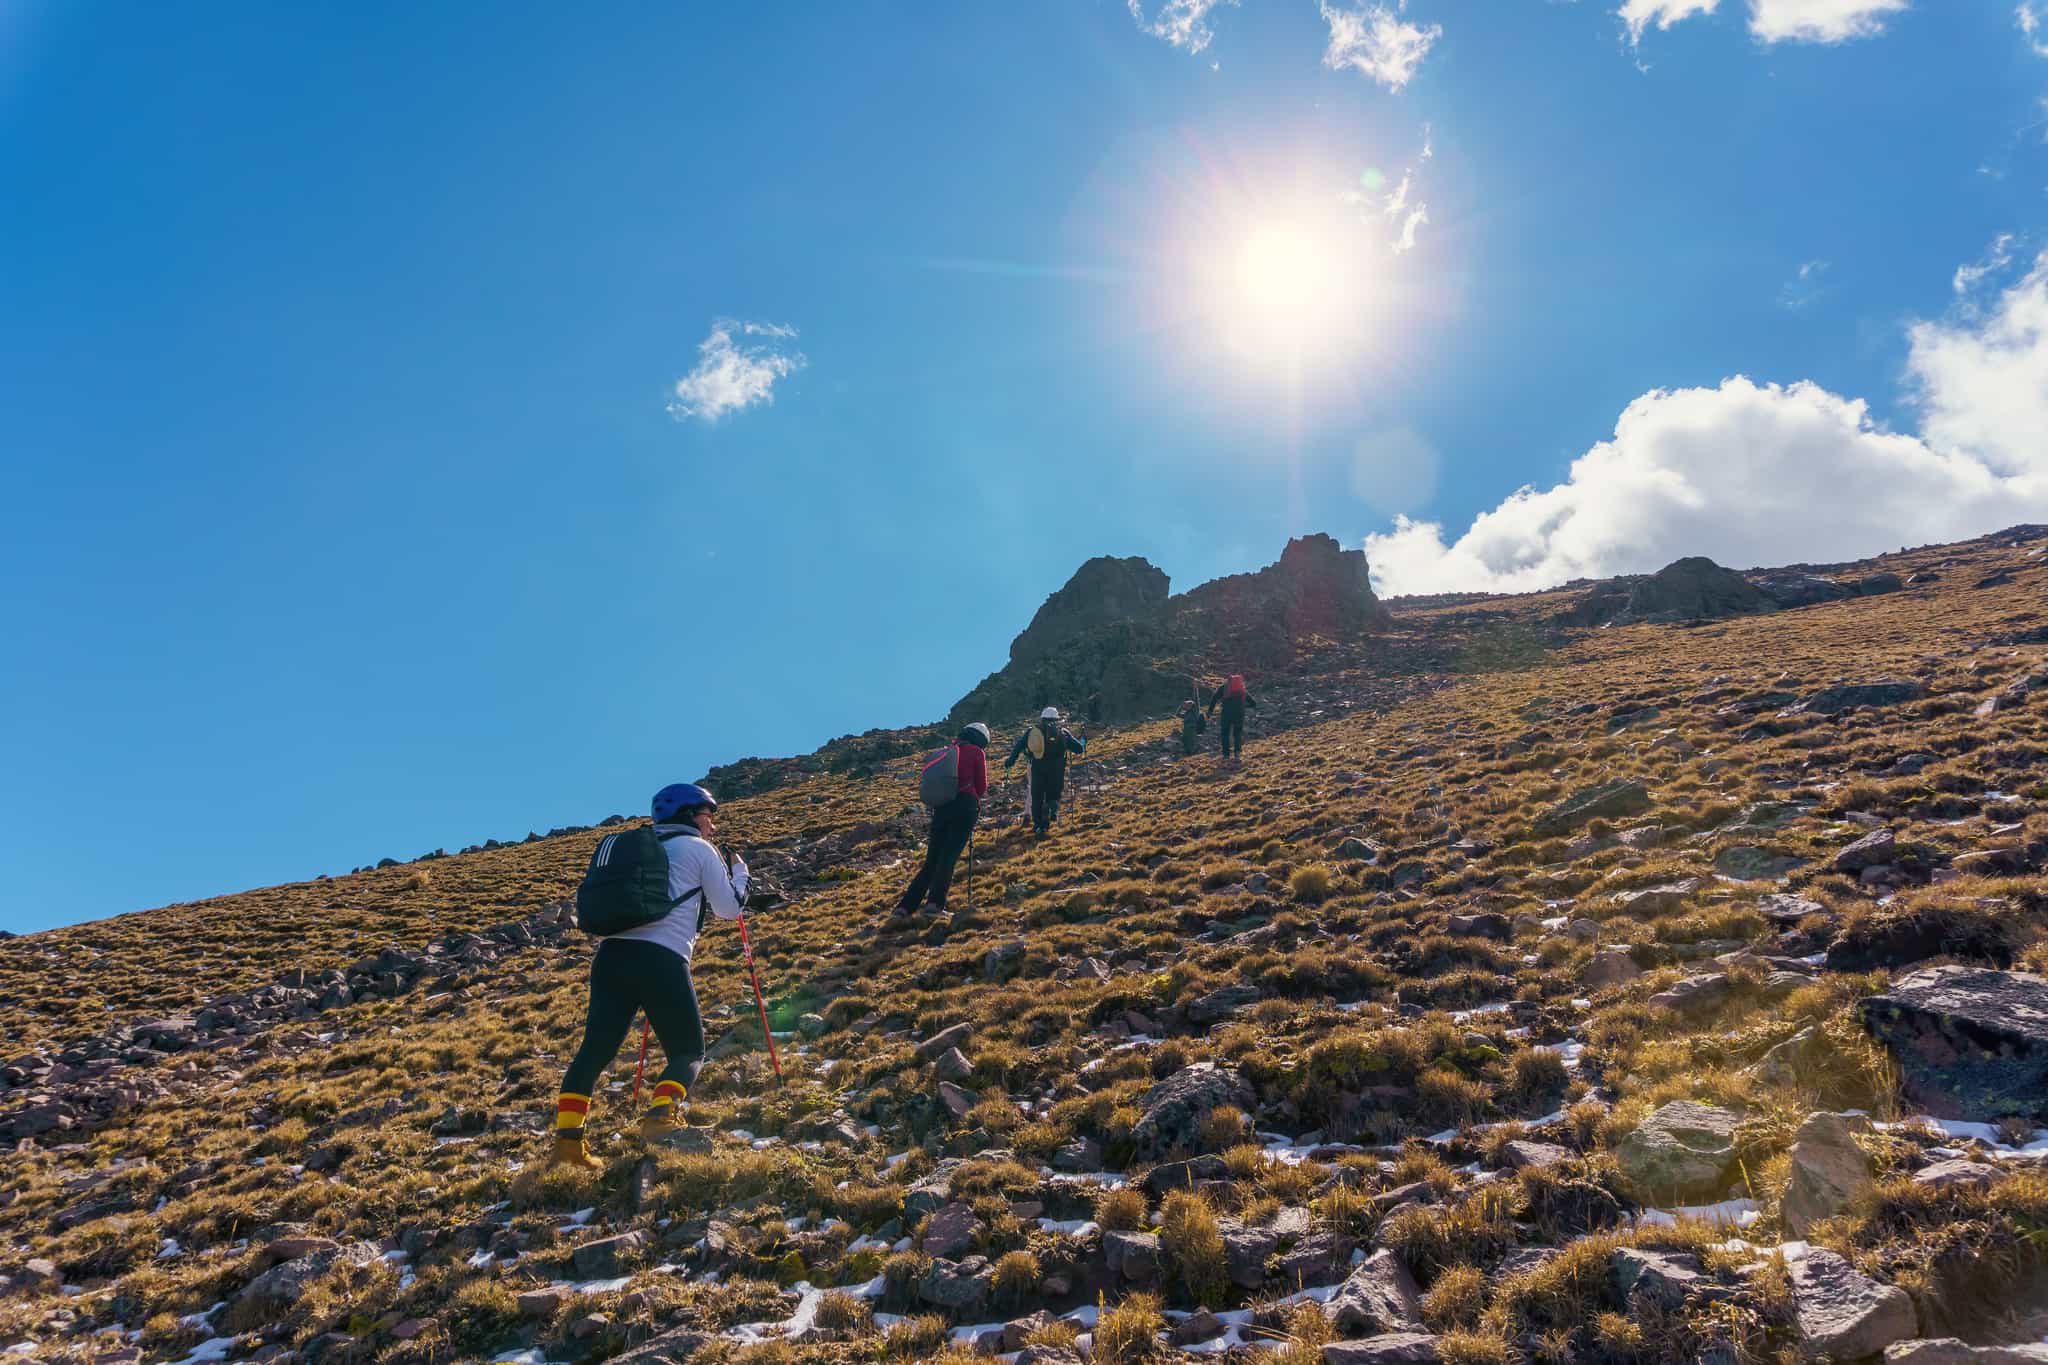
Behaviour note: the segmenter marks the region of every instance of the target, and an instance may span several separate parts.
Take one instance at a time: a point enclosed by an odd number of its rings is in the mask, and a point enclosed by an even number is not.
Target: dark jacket
[[[1032,770],[1064,770],[1067,752],[1079,753],[1085,751],[1085,741],[1075,736],[1064,725],[1055,727],[1047,736],[1045,757],[1031,759]],[[1035,721],[1020,736],[1004,765],[1005,771],[1009,770],[1020,756],[1027,756],[1029,740],[1032,731],[1044,725],[1044,721]]]

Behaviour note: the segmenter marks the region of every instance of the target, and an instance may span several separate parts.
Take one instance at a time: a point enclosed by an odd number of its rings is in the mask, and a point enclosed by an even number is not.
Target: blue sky
[[[996,665],[1037,604],[1091,554],[1145,554],[1185,586],[1271,561],[1288,535],[1320,530],[1369,549],[1383,589],[1522,588],[1708,553],[1737,565],[1854,555],[2048,516],[2048,271],[2040,258],[2048,168],[2048,7],[1944,0],[1501,0],[1499,4],[1056,0],[1040,5],[150,7],[16,1],[0,18],[0,871],[0,926],[27,930],[637,810],[656,785],[744,754],[801,752],[838,733],[934,718]]]

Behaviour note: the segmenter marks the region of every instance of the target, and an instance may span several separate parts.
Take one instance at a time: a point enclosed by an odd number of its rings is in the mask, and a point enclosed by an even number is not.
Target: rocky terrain
[[[1174,595],[1144,561],[1094,560],[1023,631],[1006,666],[962,700],[1006,738],[1043,697],[1070,708],[1098,688],[1116,724],[1094,735],[1053,839],[1032,840],[1013,785],[994,792],[950,921],[883,924],[923,837],[910,757],[935,728],[872,732],[803,758],[734,765],[723,829],[782,897],[751,920],[784,1077],[772,1075],[734,935],[714,927],[696,964],[713,1044],[686,1137],[649,1149],[632,1132],[633,1038],[594,1108],[603,1175],[542,1168],[555,1085],[580,1028],[589,947],[565,909],[598,832],[578,829],[5,940],[0,957],[0,1352],[26,1362],[883,1361],[997,1355],[1031,1364],[1276,1353],[1290,1362],[2019,1361],[2048,1359],[2048,856],[2048,527],[1857,563],[1741,572],[1688,558],[1653,576],[1527,595],[1374,601],[1361,559],[1321,537],[1295,542],[1271,569]],[[1261,697],[1244,763],[1181,757],[1168,712],[1187,679],[1243,669]]]

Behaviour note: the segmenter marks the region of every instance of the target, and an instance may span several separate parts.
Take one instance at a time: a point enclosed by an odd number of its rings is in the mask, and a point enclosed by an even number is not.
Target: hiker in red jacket
[[[978,722],[966,726],[957,737],[958,794],[933,809],[926,854],[920,869],[895,908],[894,917],[902,920],[915,914],[921,903],[927,904],[935,915],[943,912],[957,860],[969,841],[989,784],[985,753],[991,737],[987,725]]]
[[[1245,711],[1249,707],[1256,707],[1256,700],[1249,692],[1243,674],[1232,674],[1222,689],[1212,699],[1207,710],[1213,715],[1221,704],[1221,739],[1223,756],[1227,760],[1234,755],[1241,760],[1244,738]]]

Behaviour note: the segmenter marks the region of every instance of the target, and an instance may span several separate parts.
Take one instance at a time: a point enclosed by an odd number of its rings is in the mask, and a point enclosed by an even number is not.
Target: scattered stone
[[[1325,1310],[1333,1327],[1341,1334],[1369,1334],[1422,1330],[1420,1290],[1406,1266],[1389,1250],[1381,1247],[1351,1272]]]
[[[1635,1188],[1651,1199],[1675,1197],[1686,1202],[1717,1195],[1735,1158],[1734,1133],[1740,1117],[1731,1111],[1689,1101],[1673,1101],[1659,1108],[1622,1141],[1615,1154],[1623,1173]]]
[[[1101,1170],[1104,1157],[1103,1149],[1092,1139],[1080,1138],[1061,1147],[1054,1153],[1052,1164],[1056,1170],[1074,1172],[1091,1172]]]
[[[1826,1045],[1818,1026],[1809,1025],[1767,1051],[1752,1070],[1757,1080],[1774,1085],[1793,1085],[1809,1078],[1817,1061],[1825,1055]]]
[[[1280,1240],[1278,1233],[1268,1228],[1246,1226],[1233,1220],[1226,1222],[1219,1220],[1219,1228],[1223,1240],[1227,1269],[1233,1283],[1243,1289],[1256,1290],[1263,1286],[1268,1258],[1277,1250]]]
[[[933,1074],[943,1081],[963,1082],[973,1074],[974,1066],[958,1048],[949,1048],[933,1062]]]
[[[1878,829],[1838,851],[1831,863],[1832,870],[1844,873],[1859,874],[1872,867],[1887,866],[1896,861],[1897,853],[1895,837],[1889,829]]]
[[[522,1316],[537,1317],[550,1317],[573,1297],[572,1291],[566,1288],[544,1287],[519,1293],[516,1297],[517,1310]]]
[[[978,1312],[987,1302],[993,1276],[985,1257],[972,1256],[956,1263],[942,1259],[935,1260],[918,1283],[918,1296],[923,1301],[951,1312],[961,1314]]]
[[[1639,1316],[1644,1306],[1668,1312],[1679,1308],[1690,1294],[1705,1282],[1698,1259],[1692,1255],[1625,1247],[1614,1252],[1610,1265],[1617,1287],[1631,1307],[1632,1316]]]
[[[1574,1154],[1568,1149],[1559,1145],[1523,1139],[1507,1142],[1502,1149],[1502,1162],[1508,1169],[1549,1168],[1574,1159]]]
[[[1781,879],[1806,863],[1805,859],[1752,845],[1736,845],[1721,849],[1715,856],[1713,867],[1718,875],[1739,881],[1772,881]]]
[[[1532,825],[1531,832],[1535,838],[1550,838],[1576,828],[1596,818],[1611,819],[1648,812],[1651,804],[1647,790],[1641,782],[1625,779],[1614,780],[1576,792],[1539,815]]]
[[[1510,940],[1513,935],[1512,925],[1507,916],[1497,913],[1453,914],[1447,917],[1446,932],[1453,935],[1484,937],[1502,941]]]
[[[918,1045],[916,1052],[918,1060],[926,1062],[933,1061],[949,1049],[963,1046],[971,1038],[972,1028],[969,1023],[961,1022],[941,1031]]]
[[[1943,1190],[1955,1188],[1984,1188],[1998,1180],[2002,1174],[1997,1166],[1964,1158],[1951,1158],[1938,1161],[1916,1172],[1911,1179],[1916,1183]]]
[[[1249,1113],[1257,1107],[1251,1089],[1236,1071],[1218,1067],[1212,1062],[1201,1062],[1185,1068],[1150,1088],[1143,1101],[1143,1114],[1131,1133],[1139,1160],[1153,1160],[1197,1147],[1200,1121],[1212,1110],[1229,1104]]]
[[[1124,1231],[1111,1231],[1104,1234],[1103,1244],[1106,1265],[1111,1275],[1140,1284],[1152,1284],[1159,1278],[1159,1238],[1154,1234]]]
[[[1212,1154],[1203,1154],[1184,1161],[1166,1162],[1151,1168],[1143,1178],[1142,1185],[1146,1192],[1156,1199],[1171,1191],[1196,1189],[1201,1182],[1227,1179],[1228,1168],[1222,1157]]]
[[[1322,1348],[1322,1365],[1438,1365],[1441,1359],[1435,1336],[1419,1332],[1398,1332],[1377,1335],[1359,1340],[1327,1343]]]
[[[1956,1338],[1903,1340],[1886,1347],[1883,1359],[1886,1365],[2048,1365],[2048,1344],[2036,1343],[2001,1346],[1971,1346]]]
[[[1837,716],[1859,707],[1886,707],[1920,699],[1926,695],[1925,686],[1912,680],[1889,679],[1865,684],[1845,684],[1827,688],[1787,708],[1787,713]]]
[[[1676,882],[1644,889],[1618,893],[1612,898],[1617,909],[1640,916],[1655,918],[1680,911],[1699,889],[1701,884],[1697,878],[1686,878]]]
[[[1235,985],[1221,988],[1196,999],[1187,1007],[1187,1019],[1193,1024],[1206,1026],[1223,1021],[1244,1008],[1257,1003],[1262,998],[1258,988],[1250,985]]]
[[[649,1234],[638,1230],[582,1243],[571,1252],[571,1261],[576,1273],[586,1279],[614,1278],[624,1273],[640,1256],[649,1242]]]
[[[800,1015],[797,1021],[797,1032],[805,1039],[814,1040],[823,1036],[829,1029],[828,1021],[821,1015],[813,1012]]]
[[[956,1121],[964,1119],[970,1113],[977,1103],[976,1097],[953,1083],[942,1081],[938,1087],[939,1098],[948,1112]]]
[[[1804,1238],[1816,1222],[1839,1213],[1855,1195],[1872,1184],[1872,1160],[1854,1141],[1856,1134],[1870,1132],[1869,1120],[1857,1114],[1815,1113],[1798,1128],[1791,1151],[1791,1176],[1782,1201],[1782,1214],[1787,1226],[1797,1235]]]
[[[1688,1012],[1714,1008],[1725,1002],[1732,994],[1733,984],[1725,973],[1715,972],[1686,977],[1663,991],[1649,997],[1646,1003],[1650,1006],[1680,1012]]]
[[[968,1249],[983,1226],[970,1206],[964,1203],[953,1203],[930,1215],[923,1236],[923,1251],[934,1257],[953,1257]]]
[[[1627,983],[1642,975],[1642,968],[1636,963],[1628,950],[1621,947],[1610,947],[1596,952],[1581,973],[1580,983],[1592,990]]]
[[[1809,1349],[1846,1362],[1876,1355],[1893,1343],[1909,1337],[1917,1330],[1917,1316],[1911,1300],[1904,1290],[1877,1282],[1855,1270],[1838,1254],[1816,1247],[1789,1264],[1799,1330]]]
[[[2006,1116],[2035,1116],[2048,1098],[2048,979],[2034,974],[1949,965],[1918,970],[1896,980],[1888,991],[1856,1002],[1858,1017],[1872,1034],[1887,1045],[1899,1063],[1907,1094],[1938,1117],[1994,1120]]]

